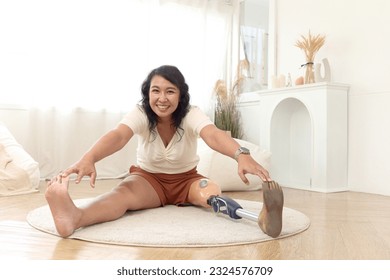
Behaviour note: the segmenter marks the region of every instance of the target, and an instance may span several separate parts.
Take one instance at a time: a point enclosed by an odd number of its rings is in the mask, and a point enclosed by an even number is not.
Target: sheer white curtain
[[[42,177],[51,176],[79,158],[85,150],[105,132],[116,125],[126,111],[140,100],[140,84],[151,69],[166,64],[176,65],[184,74],[189,85],[192,103],[200,106],[207,112],[210,107],[210,98],[215,80],[229,78],[231,71],[234,33],[237,27],[238,1],[210,0],[116,0],[71,0],[63,1],[41,0],[0,1],[0,119],[18,138],[21,143],[40,164]],[[101,165],[99,175],[106,177],[119,175],[128,167],[129,154],[124,152]],[[18,109],[13,110],[15,103]]]
[[[0,1],[0,74],[2,103],[20,103],[41,107],[53,106],[68,107],[126,109],[140,98],[139,89],[144,78],[151,69],[163,64],[172,64],[179,67],[188,80],[194,103],[204,104],[205,97],[209,96],[215,81],[220,78],[225,78],[228,70],[226,66],[227,54],[231,45],[232,20],[236,3],[226,4],[225,0],[119,0],[115,1],[103,0],[72,0],[62,1],[40,0]]]

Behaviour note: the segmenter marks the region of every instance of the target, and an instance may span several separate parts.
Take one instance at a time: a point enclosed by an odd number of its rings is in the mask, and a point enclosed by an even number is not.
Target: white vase
[[[322,64],[320,63],[316,63],[315,66],[314,74],[315,76],[315,81],[318,82],[330,82],[331,78],[331,74],[329,62],[327,58],[323,58],[325,59],[322,59]],[[321,70],[321,65],[323,65],[324,74],[322,77]]]

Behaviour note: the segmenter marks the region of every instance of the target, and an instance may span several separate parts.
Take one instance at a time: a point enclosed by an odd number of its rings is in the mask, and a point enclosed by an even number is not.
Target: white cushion
[[[200,161],[197,167],[198,172],[218,184],[222,191],[233,191],[256,190],[261,189],[262,181],[257,175],[245,174],[249,181],[249,185],[246,185],[241,179],[238,174],[237,163],[234,159],[223,155],[209,148],[205,142],[200,138],[198,141],[198,154],[200,158]],[[250,142],[239,139],[235,139],[240,145],[249,149],[253,158],[266,169],[269,169],[271,153],[268,151],[260,149],[260,147]]]
[[[23,193],[28,193],[36,191],[38,187],[40,180],[40,176],[39,165],[23,148],[16,140],[7,128],[7,127],[0,122],[0,144],[4,145],[5,151],[12,159],[12,163],[18,167],[26,171],[30,179],[32,189],[28,190],[24,190]]]

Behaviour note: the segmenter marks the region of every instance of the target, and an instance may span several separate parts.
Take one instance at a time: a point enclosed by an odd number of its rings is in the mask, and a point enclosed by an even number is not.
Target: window
[[[204,1],[133,0],[111,1],[75,0],[61,1],[39,0],[0,1],[0,85],[1,103],[43,107],[56,106],[60,107],[107,108],[117,110],[125,110],[140,100],[140,85],[150,70],[163,64],[174,64],[182,71],[190,87],[192,102],[205,108],[216,80],[226,76],[226,61],[232,25],[231,19],[236,7],[221,0]]]

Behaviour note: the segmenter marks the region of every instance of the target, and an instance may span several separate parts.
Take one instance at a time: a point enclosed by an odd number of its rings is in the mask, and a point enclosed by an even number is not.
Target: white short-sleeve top
[[[136,106],[133,110],[126,114],[120,123],[126,125],[131,128],[134,134],[138,136],[137,161],[139,167],[149,172],[156,173],[164,173],[169,174],[182,173],[190,170],[197,166],[199,159],[197,152],[197,140],[202,129],[206,126],[213,123],[207,115],[202,112],[197,106],[191,106],[189,111],[182,121],[181,127],[183,130],[179,129],[166,148],[156,129],[153,134],[149,131],[148,120],[144,111],[141,106]]]

